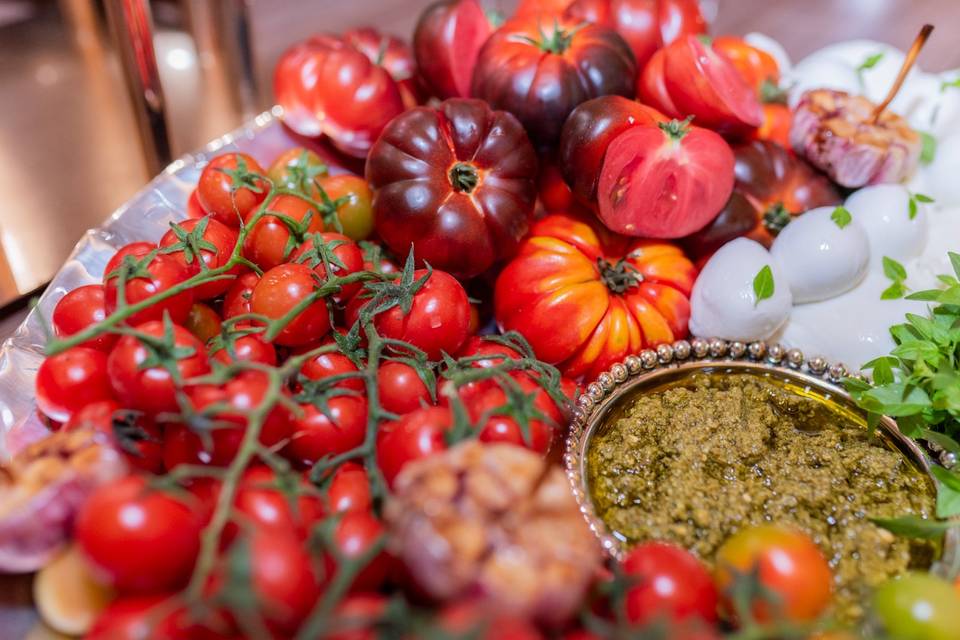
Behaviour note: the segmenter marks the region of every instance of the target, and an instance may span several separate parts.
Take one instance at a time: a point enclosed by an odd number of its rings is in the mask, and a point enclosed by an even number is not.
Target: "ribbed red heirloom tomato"
[[[405,256],[413,245],[417,260],[463,277],[475,276],[490,267],[497,260],[511,255],[528,228],[536,197],[537,158],[520,122],[504,111],[494,111],[481,100],[450,99],[435,109],[426,107],[412,109],[390,123],[372,149],[366,165],[366,177],[375,190],[374,207],[376,231],[395,254]]]
[[[633,97],[637,67],[633,54],[626,42],[614,31],[582,20],[563,17],[534,16],[509,20],[487,40],[479,54],[472,82],[472,96],[488,101],[493,108],[506,110],[517,116],[537,145],[551,147],[557,143],[563,123],[574,108],[589,99],[610,94]]]
[[[423,94],[417,73],[417,65],[411,47],[401,39],[393,35],[381,33],[372,27],[360,27],[343,32],[343,39],[365,55],[372,62],[386,70],[397,84],[404,106],[408,108],[415,106],[423,100]]]
[[[403,98],[397,83],[387,70],[371,61],[365,54],[338,36],[318,35],[295,45],[284,53],[274,69],[274,96],[284,110],[284,123],[301,135],[312,136],[326,135],[336,147],[345,153],[363,158],[385,125],[404,110]]]
[[[566,15],[598,24],[616,30],[630,46],[637,60],[638,67],[642,68],[657,49],[684,35],[706,33],[707,25],[701,13],[698,0],[574,0],[566,10]]]
[[[551,215],[537,222],[515,258],[501,272],[496,284],[494,300],[496,318],[502,329],[519,331],[529,342],[539,359],[556,365],[569,377],[591,380],[617,362],[643,348],[684,338],[690,311],[689,297],[697,271],[680,249],[671,243],[623,237],[612,234],[595,222],[564,215]]]
[[[652,108],[621,96],[603,96],[583,103],[572,112],[563,127],[559,148],[560,168],[573,193],[585,202],[595,202],[597,186],[607,149],[613,139],[628,129],[643,125],[651,125],[666,121],[664,116]]]
[[[427,7],[420,16],[413,38],[414,51],[420,72],[433,94],[442,99],[457,97],[469,97],[473,70],[480,50],[493,30],[485,11],[478,0],[442,0]]]

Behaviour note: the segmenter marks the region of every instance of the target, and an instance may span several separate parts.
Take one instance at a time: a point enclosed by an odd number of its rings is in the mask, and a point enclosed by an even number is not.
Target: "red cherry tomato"
[[[109,354],[107,368],[114,391],[122,406],[153,415],[163,412],[174,412],[178,410],[175,382],[169,370],[159,365],[143,366],[151,357],[153,351],[133,335],[123,335]],[[135,327],[137,331],[164,341],[164,351],[179,351],[174,362],[182,381],[207,373],[209,369],[209,364],[203,344],[183,327],[173,325],[172,340],[168,336],[163,322],[153,321]]]
[[[333,531],[333,544],[338,555],[346,559],[356,559],[365,555],[386,533],[383,524],[368,511],[348,511],[342,513]],[[358,573],[351,584],[351,591],[372,591],[378,589],[384,582],[390,568],[390,558],[382,549]],[[334,557],[328,553],[324,559],[327,568],[326,575],[333,577],[338,570]]]
[[[112,399],[113,392],[108,374],[107,357],[102,351],[85,347],[75,347],[46,358],[38,369],[35,385],[37,405],[41,412],[53,421],[66,422],[71,416],[89,403]]]
[[[417,65],[424,79],[434,95],[441,99],[457,97],[463,98],[470,97],[470,89],[473,72],[480,49],[494,30],[481,4],[476,0],[449,0],[432,4],[421,14],[414,33],[413,42]]]
[[[504,359],[521,359],[521,354],[512,348],[481,336],[472,336],[465,342],[460,351],[459,357],[463,358],[467,357],[472,358],[490,356],[470,362],[471,366],[481,368],[489,368],[502,363]]]
[[[573,18],[537,16],[528,18],[513,18],[492,34],[479,53],[472,81],[472,96],[486,100],[495,109],[502,109],[513,113],[525,127],[534,143],[541,146],[554,146],[558,140],[563,123],[574,108],[589,99],[611,94],[629,97],[634,95],[637,70],[636,61],[627,43],[613,30]]]
[[[399,420],[385,424],[379,430],[376,444],[377,462],[388,484],[392,486],[398,474],[407,463],[446,450],[447,446],[444,436],[453,424],[449,407],[425,407],[402,416]]]
[[[264,270],[268,270],[287,261],[296,247],[306,234],[323,231],[324,226],[323,219],[318,209],[304,198],[294,195],[281,194],[274,197],[268,202],[264,215],[252,224],[244,241],[243,256],[256,264]],[[295,231],[290,229],[291,222],[299,228]],[[252,221],[248,217],[247,224]]]
[[[122,596],[109,604],[99,615],[91,628],[84,637],[85,640],[228,640],[230,636],[218,631],[228,626],[225,620],[215,612],[210,616],[209,625],[200,623],[170,594],[157,595]]]
[[[358,593],[347,595],[340,601],[335,610],[333,627],[326,636],[327,640],[377,640],[378,635],[377,624],[383,617],[387,609],[388,598],[382,594],[374,593]]]
[[[134,467],[150,473],[159,473],[163,471],[163,430],[155,421],[135,411],[123,410],[115,400],[102,400],[88,404],[72,415],[63,428],[68,431],[81,428],[92,428],[108,437],[124,454],[128,462]]]
[[[379,399],[383,409],[394,414],[401,415],[432,404],[430,391],[419,375],[414,367],[403,362],[395,361],[385,361],[380,364],[377,375]]]
[[[337,468],[327,488],[327,505],[330,512],[335,513],[350,511],[369,511],[372,505],[372,497],[370,487],[370,480],[364,466],[354,462],[346,462]]]
[[[293,424],[293,434],[286,448],[287,456],[305,465],[310,465],[325,456],[343,453],[361,445],[364,441],[367,427],[367,402],[364,397],[353,395],[341,395],[330,398],[327,403],[329,417],[319,408],[312,404],[301,404],[301,415],[295,418]]]
[[[398,37],[382,33],[371,27],[362,27],[343,32],[343,39],[365,55],[370,61],[386,70],[397,84],[404,107],[411,108],[422,102],[423,97],[418,75],[417,65],[411,47]]]
[[[254,288],[250,300],[250,311],[267,317],[272,320],[281,318],[314,293],[318,287],[314,273],[306,264],[281,264],[266,272]],[[280,331],[275,340],[277,344],[288,346],[304,345],[319,340],[330,330],[330,318],[326,302],[322,298],[314,301],[301,311]]]
[[[126,245],[120,248],[111,258],[106,265],[103,274],[104,285],[108,278],[121,264],[126,256],[130,256],[137,259],[142,258],[158,248],[155,244],[149,242],[138,241]]]
[[[333,201],[343,199],[336,209],[336,216],[341,225],[344,235],[355,241],[364,240],[372,233],[374,225],[372,207],[373,193],[370,186],[364,178],[348,174],[338,174],[317,179],[317,184],[327,195]]]
[[[179,497],[151,489],[143,477],[128,476],[117,481],[101,486],[90,495],[77,516],[75,535],[80,548],[99,576],[122,592],[162,592],[183,585],[189,576],[199,549],[202,524],[198,510]]]
[[[192,307],[185,323],[184,327],[204,344],[216,336],[220,334],[222,326],[221,318],[217,312],[208,305],[201,303],[195,303]]]
[[[327,379],[332,377],[350,375],[332,383],[332,386],[359,391],[364,391],[365,387],[363,379],[359,374],[359,369],[348,357],[338,352],[331,352],[317,355],[307,360],[302,366],[300,372],[305,378],[318,381]]]
[[[546,453],[553,442],[556,430],[562,423],[562,414],[545,390],[527,374],[520,373],[510,378],[517,391],[527,396],[535,395],[533,410],[545,417],[541,420],[534,415],[526,415],[527,425],[522,425],[523,419],[500,412],[509,409],[522,412],[522,407],[511,405],[507,393],[501,383],[493,380],[461,390],[461,395],[472,422],[479,425],[478,439],[484,442],[501,442],[525,447],[538,453]],[[512,383],[503,381],[504,386]]]
[[[260,276],[251,271],[243,274],[238,279],[234,280],[225,295],[222,310],[222,317],[226,319],[250,313],[250,301],[253,290],[260,280]]]
[[[664,542],[647,542],[634,547],[623,561],[623,571],[630,578],[636,580],[636,585],[629,588],[626,595],[626,612],[630,622],[644,627],[658,619],[665,619],[673,623],[699,619],[707,623],[715,623],[717,619],[718,594],[710,572],[697,558],[682,548]]]
[[[59,337],[67,337],[79,332],[105,319],[106,315],[103,285],[92,284],[78,287],[66,293],[57,303],[52,314],[52,322],[55,333]],[[104,351],[109,351],[117,339],[117,334],[104,333],[99,336],[86,341],[79,345]]]
[[[119,269],[128,269],[128,275],[124,290],[125,300],[128,305],[142,302],[183,282],[193,275],[193,271],[184,265],[174,257],[160,254],[135,269],[123,266]],[[126,324],[135,325],[154,320],[160,320],[166,312],[175,323],[182,323],[186,320],[194,300],[194,292],[188,289],[150,305],[127,318]],[[108,315],[117,311],[118,304],[119,272],[116,276],[106,278],[104,292],[105,310]]]
[[[187,200],[186,211],[187,218],[196,219],[204,217],[208,214],[203,208],[199,201],[197,189],[195,187],[191,192]]]
[[[272,366],[277,365],[277,356],[275,346],[263,340],[261,332],[234,337],[229,345],[225,345],[211,354],[213,359],[225,365],[240,361],[255,362]]]
[[[284,53],[274,69],[274,94],[278,103],[284,108],[284,122],[296,132],[306,136],[326,135],[343,152],[356,157],[365,157],[376,138],[391,119],[403,112],[405,107],[400,89],[387,70],[375,64],[354,46],[335,36],[319,35],[296,45]]]
[[[450,354],[456,353],[468,336],[470,315],[469,299],[462,285],[452,275],[435,269],[428,279],[414,295],[409,313],[405,314],[399,305],[375,316],[373,321],[377,330],[382,336],[407,342],[424,351],[429,359],[438,360],[443,352]],[[360,311],[367,302],[361,293],[348,304],[346,311],[347,322],[351,325],[358,320]],[[423,268],[413,272],[414,282],[426,276],[430,273]]]
[[[364,266],[363,253],[357,244],[342,234],[330,232],[310,235],[294,252],[290,257],[290,261],[307,265],[315,271],[322,279],[326,279],[326,274],[322,251],[317,242],[322,243],[333,257],[329,259],[334,276],[341,277],[363,270]],[[338,303],[351,299],[362,286],[361,281],[342,286],[340,291],[331,297]]]
[[[743,529],[727,540],[716,553],[716,582],[724,598],[724,609],[731,613],[730,590],[735,578],[734,572],[742,576],[756,570],[761,584],[768,592],[777,595],[779,606],[766,601],[755,601],[752,608],[756,620],[763,622],[775,619],[796,622],[812,621],[822,613],[831,601],[833,579],[828,565],[819,549],[808,536],[800,532],[774,525],[765,525]]]
[[[491,611],[479,601],[463,600],[447,606],[439,613],[439,626],[445,631],[459,637],[465,635],[482,640],[544,640],[543,636],[532,623],[522,618],[509,615],[503,612]]]
[[[215,269],[227,265],[237,242],[237,232],[224,224],[211,217],[203,217],[198,219],[189,219],[177,224],[172,224],[171,229],[164,234],[159,244],[162,253],[173,257],[179,261],[188,272],[197,272],[200,268],[197,255],[208,269]],[[224,279],[202,284],[192,289],[195,299],[206,300],[220,296],[231,286],[232,280]],[[242,267],[238,265],[227,272],[236,276],[241,272]]]
[[[296,493],[291,497],[289,490],[277,477],[274,471],[268,467],[254,467],[246,471],[237,490],[234,506],[238,521],[242,524],[253,525],[262,529],[296,533],[305,539],[314,525],[322,520],[324,509],[319,495],[314,495],[310,484],[304,478],[292,488]],[[230,539],[236,533],[235,529],[231,534]]]
[[[611,142],[607,150],[597,188],[599,216],[606,226],[613,231],[628,235],[655,238],[679,238],[699,230],[711,222],[718,214],[730,196],[734,183],[734,155],[728,144],[716,132],[675,121],[654,126],[634,127],[622,133]]]
[[[228,227],[238,228],[241,223],[265,198],[269,191],[269,185],[264,178],[266,173],[256,160],[247,154],[231,152],[216,156],[205,166],[198,181],[197,196],[202,209]]]

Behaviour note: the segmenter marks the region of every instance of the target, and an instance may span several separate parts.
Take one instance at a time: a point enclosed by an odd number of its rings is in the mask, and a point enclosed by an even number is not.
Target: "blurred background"
[[[0,316],[52,277],[84,230],[97,225],[163,167],[156,157],[176,157],[232,129],[272,104],[271,68],[287,46],[313,33],[369,25],[409,39],[420,10],[432,0],[0,0],[0,255]],[[906,49],[923,21],[938,27],[919,63],[929,71],[960,67],[960,48],[955,46],[955,28],[960,26],[960,0],[705,0],[705,11],[716,33],[764,32],[780,41],[795,60],[831,41],[860,37],[882,40]],[[125,78],[124,65],[124,18],[153,44],[159,78],[150,78],[158,90],[147,95],[145,106],[158,112],[164,107],[166,117],[152,122],[154,130],[166,128],[169,149],[144,149],[141,135],[151,123],[137,121]],[[136,55],[125,59],[138,73],[149,67],[149,51],[134,49]],[[489,6],[506,14],[513,8],[514,0],[491,0]]]

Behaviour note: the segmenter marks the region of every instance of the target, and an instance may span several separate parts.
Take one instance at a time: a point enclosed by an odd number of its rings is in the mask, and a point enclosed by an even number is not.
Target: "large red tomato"
[[[610,144],[618,135],[631,128],[644,125],[652,125],[666,121],[665,117],[653,108],[620,96],[603,96],[583,103],[572,112],[563,127],[559,150],[560,169],[575,195],[585,202],[595,202],[597,194],[597,188],[604,159]]]
[[[471,79],[479,51],[493,30],[485,11],[478,0],[442,0],[429,6],[420,16],[414,35],[413,43],[418,67],[433,94],[442,99],[457,97],[465,98],[470,96]]]
[[[566,10],[567,15],[614,29],[621,35],[631,48],[636,58],[638,67],[642,68],[657,49],[684,35],[705,33],[708,27],[701,13],[698,0],[574,0]]]
[[[363,53],[343,39],[328,35],[318,35],[296,45],[284,53],[274,70],[274,91],[276,100],[284,109],[284,122],[299,134],[309,136],[326,135],[341,151],[357,157],[364,157],[385,125],[404,110],[403,97],[397,83],[386,69],[374,63]]]
[[[540,359],[556,365],[569,377],[591,380],[617,362],[643,348],[684,338],[690,311],[689,297],[696,275],[695,267],[674,244],[612,235],[597,224],[566,215],[550,215],[537,223],[515,259],[506,266],[497,280],[494,301],[497,321],[504,330],[516,330],[524,335]]]
[[[557,143],[563,123],[574,108],[589,99],[610,94],[633,97],[637,67],[633,54],[626,42],[613,30],[576,19],[536,16],[509,20],[487,40],[479,54],[472,82],[472,96],[488,101],[493,108],[506,110],[517,116],[537,145],[551,147]]]
[[[160,592],[178,587],[188,578],[199,549],[202,524],[200,512],[182,499],[150,488],[142,476],[130,476],[100,487],[85,502],[77,517],[75,535],[83,553],[89,560],[99,576],[122,592]]]
[[[634,127],[618,135],[608,146],[597,187],[597,201],[600,218],[609,229],[632,236],[659,238],[678,238],[700,230],[717,216],[732,192],[734,181],[734,155],[728,144],[715,132],[675,120],[668,123]]]
[[[377,232],[395,254],[405,256],[413,245],[416,258],[420,261],[464,277],[474,276],[489,268],[497,260],[510,255],[528,229],[536,197],[537,159],[523,129],[514,117],[502,111],[494,111],[480,100],[452,99],[444,102],[436,109],[424,107],[413,109],[391,122],[370,152],[365,175],[375,190],[373,205]]]
[[[422,102],[423,95],[417,72],[417,64],[410,46],[398,37],[381,33],[371,27],[361,27],[344,32],[343,39],[365,55],[375,64],[385,69],[397,84],[405,107],[410,108]]]

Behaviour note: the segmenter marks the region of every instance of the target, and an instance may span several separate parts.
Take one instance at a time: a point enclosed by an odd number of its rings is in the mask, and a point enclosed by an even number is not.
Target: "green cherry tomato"
[[[902,640],[960,640],[960,596],[949,583],[929,574],[912,572],[886,581],[878,587],[873,596],[873,614],[886,632],[886,637]]]
[[[347,174],[341,174],[318,178],[317,182],[324,190],[330,199],[335,201],[341,197],[346,198],[344,202],[337,207],[337,216],[343,228],[343,233],[351,239],[357,241],[365,239],[372,233],[373,225],[372,201],[373,195],[369,185],[363,178]]]

